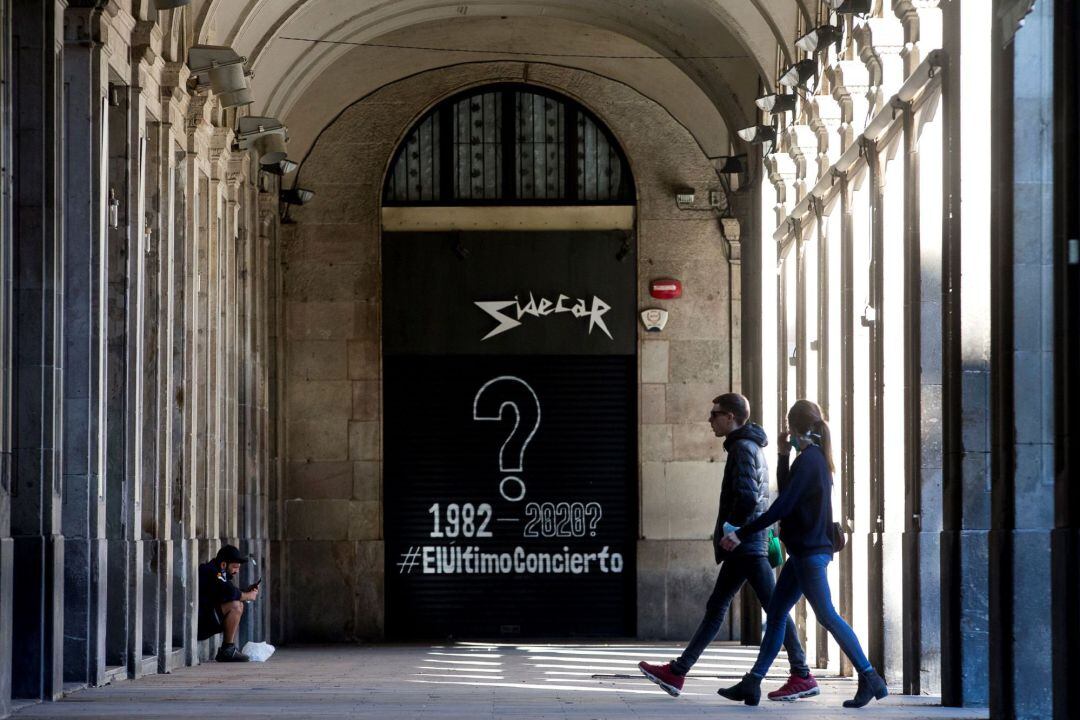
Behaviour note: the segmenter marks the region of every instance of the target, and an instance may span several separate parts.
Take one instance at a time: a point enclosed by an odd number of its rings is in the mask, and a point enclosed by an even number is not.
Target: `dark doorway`
[[[385,233],[383,247],[385,529],[387,581],[387,633],[390,638],[627,636],[635,634],[635,544],[637,532],[636,371],[636,268],[628,236],[621,232]]]

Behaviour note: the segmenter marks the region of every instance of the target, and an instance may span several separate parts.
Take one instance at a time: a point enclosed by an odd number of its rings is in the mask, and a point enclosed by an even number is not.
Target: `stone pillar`
[[[98,7],[68,8],[65,17],[65,81],[68,87],[67,155],[69,160],[65,198],[64,289],[64,372],[63,519],[65,554],[64,681],[68,683],[99,685],[104,681],[107,554],[105,535],[104,439],[107,433],[104,421],[103,363],[105,359],[105,305],[104,266],[106,255],[108,201],[105,135],[108,67],[107,32]]]
[[[270,637],[279,642],[287,636],[287,617],[284,606],[288,582],[285,570],[288,554],[288,544],[285,540],[284,511],[285,414],[283,410],[284,384],[284,348],[285,340],[280,246],[281,228],[278,221],[277,181],[273,181],[270,192],[258,194],[259,240],[265,261],[263,274],[265,285],[260,297],[265,309],[265,319],[260,325],[265,328],[265,409],[264,414],[266,446],[265,456],[267,510],[265,523],[269,540],[269,566],[275,573],[268,589]]]
[[[941,98],[933,97],[915,112],[905,108],[904,133],[904,235],[907,308],[905,326],[909,412],[905,429],[909,479],[905,503],[904,558],[904,689],[910,694],[935,694],[940,692],[941,619],[940,608],[940,533],[942,529],[942,297],[941,264],[942,235]]]
[[[122,426],[125,439],[125,497],[127,502],[123,511],[124,533],[129,555],[127,569],[128,611],[126,620],[128,624],[127,663],[129,678],[143,675],[145,556],[147,547],[142,530],[145,469],[143,463],[143,429],[146,422],[144,399],[146,383],[144,362],[146,357],[144,316],[146,283],[145,169],[147,149],[145,98],[143,94],[143,73],[136,68],[132,72],[136,84],[127,88],[127,192],[123,202],[128,206],[125,243],[119,250],[126,272],[125,295],[125,377],[126,391]]]
[[[183,236],[176,242],[182,253],[182,266],[176,269],[183,283],[182,327],[183,339],[182,371],[176,388],[183,400],[182,439],[178,449],[181,455],[177,487],[180,497],[181,528],[179,533],[182,558],[177,574],[188,581],[183,584],[182,618],[179,624],[183,639],[185,664],[191,665],[198,662],[197,621],[197,566],[202,557],[198,537],[204,521],[201,499],[205,484],[203,421],[203,397],[198,383],[203,382],[204,370],[200,360],[203,345],[201,271],[204,250],[202,246],[202,215],[204,203],[198,158],[194,150],[197,145],[197,138],[194,133],[188,140],[188,147],[182,160],[184,175],[185,214],[177,226],[183,229]],[[190,125],[201,105],[193,98],[188,121]]]
[[[13,87],[18,99],[14,118],[14,201],[18,214],[14,238],[13,337],[15,389],[12,437],[14,458],[10,530],[14,539],[14,615],[19,619],[12,631],[12,657],[20,660],[13,665],[12,696],[55,700],[63,690],[63,647],[64,545],[61,533],[61,458],[63,377],[62,319],[63,295],[63,231],[62,200],[64,192],[63,123],[63,38],[60,33],[66,0],[18,0],[13,7],[12,25],[19,44],[12,50],[17,59]]]
[[[903,531],[905,527],[905,488],[909,481],[908,458],[904,450],[908,443],[907,417],[911,411],[906,401],[905,357],[910,350],[906,342],[904,239],[904,171],[901,135],[888,146],[872,145],[866,151],[870,166],[873,202],[871,305],[874,311],[871,326],[871,371],[872,393],[871,436],[872,476],[871,501],[874,541],[871,572],[873,586],[871,634],[869,640],[869,657],[891,685],[900,685],[903,679]]]
[[[940,692],[941,621],[940,604],[940,533],[942,526],[942,484],[941,275],[941,123],[940,99],[932,97],[916,114],[906,107],[904,124],[904,209],[905,325],[907,404],[905,431],[907,476],[903,543],[904,693],[933,694]],[[899,52],[906,78],[932,50],[942,47],[940,0],[892,0],[892,8],[903,29],[903,47]]]
[[[1052,654],[1046,652],[1060,630],[1052,620],[1052,596],[1062,588],[1054,582],[1050,553],[1053,537],[1055,500],[1052,488],[1055,471],[1055,398],[1061,390],[1054,377],[1054,218],[1053,214],[1055,142],[1053,26],[1055,21],[1053,3],[1043,0],[1034,4],[1034,9],[1008,45],[998,39],[1006,28],[995,29],[995,110],[995,144],[1000,154],[994,169],[998,212],[994,240],[994,363],[992,370],[995,401],[993,508],[990,643],[991,677],[1006,677],[1008,681],[990,683],[991,714],[1026,720],[1053,716]]]
[[[874,543],[869,491],[870,464],[869,415],[869,328],[864,320],[868,302],[870,197],[868,171],[841,176],[839,238],[833,245],[839,252],[839,341],[838,354],[840,387],[839,408],[832,408],[831,417],[839,416],[840,512],[837,516],[852,540],[840,556],[839,611],[864,641],[869,635],[868,562]],[[865,64],[854,61],[838,61],[829,70],[833,98],[839,105],[838,144],[841,153],[846,151],[864,129],[866,114],[869,108],[870,77]],[[852,668],[847,656],[840,656],[840,671],[851,675]]]
[[[1074,160],[1080,153],[1080,139],[1075,129],[1080,123],[1080,95],[1075,80],[1080,69],[1075,30],[1080,26],[1080,6],[1068,0],[1054,0],[1053,45],[1055,49],[1053,99],[1055,112],[1054,135],[1055,154],[1054,173],[1054,215],[1055,219],[1053,293],[1055,308],[1054,326],[1055,358],[1055,514],[1052,535],[1052,613],[1054,628],[1051,644],[1053,660],[1053,720],[1066,720],[1080,715],[1080,683],[1073,682],[1080,671],[1080,656],[1075,652],[1080,640],[1080,615],[1075,611],[1080,604],[1080,484],[1077,479],[1080,468],[1080,377],[1075,370],[1080,364],[1080,258],[1077,254],[1077,241],[1080,237],[1080,214],[1077,199],[1080,194],[1080,164]]]
[[[942,698],[945,705],[985,705],[988,700],[988,668],[989,600],[988,593],[990,505],[990,304],[991,268],[989,260],[990,215],[984,209],[990,206],[989,124],[984,113],[973,111],[961,114],[961,108],[982,108],[990,94],[990,75],[991,7],[987,3],[949,3],[944,10],[945,45],[960,51],[950,53],[950,66],[943,80],[945,132],[945,235],[943,239],[943,399],[944,445],[942,563]]]
[[[0,653],[0,715],[6,716],[10,710],[12,667],[11,644],[13,588],[13,541],[11,537],[11,487],[13,459],[12,416],[12,381],[14,362],[11,329],[13,317],[12,289],[14,280],[13,265],[12,189],[13,183],[11,121],[0,122],[0,628],[4,629],[0,636],[5,651]],[[0,0],[0,74],[6,81],[0,85],[0,117],[10,119],[11,83],[7,82],[13,67],[11,52],[12,41],[10,0]]]

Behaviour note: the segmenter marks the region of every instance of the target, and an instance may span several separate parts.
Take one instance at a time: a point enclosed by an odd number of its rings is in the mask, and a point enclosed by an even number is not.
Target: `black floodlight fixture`
[[[188,66],[195,78],[198,87],[203,88],[209,86],[221,103],[222,107],[227,108],[250,104],[253,99],[248,80],[249,74],[245,68],[246,58],[239,55],[231,48],[226,46],[196,45],[189,49]]]
[[[796,41],[796,47],[810,54],[816,54],[824,51],[831,45],[835,45],[838,53],[841,48],[844,33],[842,27],[830,25],[824,25],[811,30]]]
[[[833,11],[838,14],[868,14],[871,10],[872,0],[825,0],[826,5]]]
[[[261,166],[277,165],[286,159],[287,154],[285,142],[288,138],[288,130],[277,118],[257,116],[246,116],[238,119],[234,144],[234,148],[239,151],[253,149],[257,155]]]
[[[750,144],[761,144],[769,146],[765,151],[765,154],[771,154],[776,145],[777,133],[774,127],[766,125],[756,125],[737,131],[737,134],[741,139]]]
[[[795,112],[798,97],[794,94],[771,94],[760,97],[755,100],[757,107],[767,113],[775,115],[787,112]]]
[[[162,11],[169,10],[185,6],[190,4],[192,0],[153,0],[158,11]]]
[[[287,190],[282,190],[279,195],[280,201],[288,205],[304,205],[311,201],[315,195],[314,191],[302,188],[294,188]]]
[[[779,84],[786,87],[795,88],[800,88],[808,90],[808,84],[812,79],[816,78],[817,70],[817,65],[815,60],[811,59],[806,59],[795,63],[787,68],[783,73],[779,79]]]
[[[286,158],[277,163],[268,165],[262,164],[260,169],[273,175],[282,176],[293,173],[300,166],[296,162]]]
[[[741,174],[746,171],[745,162],[746,154],[738,154],[740,155],[723,156],[714,159],[714,163],[718,166],[716,170],[718,175],[726,175]]]
[[[774,127],[766,125],[757,125],[746,128],[737,131],[738,136],[747,143],[754,144],[758,144],[766,142],[775,142],[777,135]]]

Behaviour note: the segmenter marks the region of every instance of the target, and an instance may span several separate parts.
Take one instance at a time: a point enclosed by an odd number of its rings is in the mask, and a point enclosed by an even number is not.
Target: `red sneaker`
[[[662,665],[654,665],[641,661],[638,666],[641,671],[644,675],[663,689],[670,695],[677,698],[681,693],[685,677],[674,673],[671,668],[671,663],[666,663]]]
[[[777,690],[768,693],[768,698],[773,701],[793,701],[800,698],[816,696],[820,693],[820,689],[812,674],[804,678],[797,675],[791,675],[783,686]]]

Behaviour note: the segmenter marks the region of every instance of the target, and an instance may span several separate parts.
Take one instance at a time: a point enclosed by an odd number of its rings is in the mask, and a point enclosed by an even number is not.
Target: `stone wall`
[[[716,212],[708,206],[709,190],[720,190],[713,167],[687,131],[659,106],[624,85],[587,72],[550,65],[500,62],[462,65],[426,72],[386,86],[354,104],[325,129],[300,169],[297,183],[318,193],[311,204],[291,211],[295,224],[283,226],[283,263],[286,323],[285,363],[287,462],[286,528],[289,558],[288,638],[311,640],[375,639],[382,636],[384,565],[381,518],[380,299],[380,200],[383,176],[398,142],[422,113],[443,98],[470,87],[493,82],[529,82],[567,94],[593,111],[614,133],[628,157],[636,179],[640,304],[670,309],[670,322],[661,335],[640,333],[640,539],[638,549],[638,634],[643,637],[686,637],[694,630],[715,573],[710,542],[725,455],[706,423],[711,397],[732,387],[732,359],[741,353],[731,347],[728,266]],[[668,275],[683,280],[684,298],[666,303],[649,299],[648,280]],[[675,191],[694,187],[698,198],[694,208],[680,211],[674,200]]]

